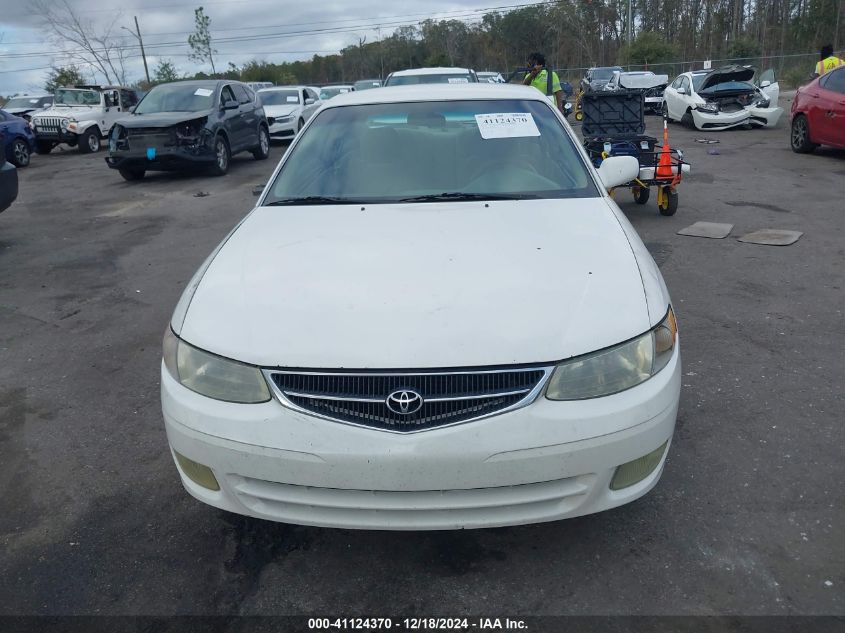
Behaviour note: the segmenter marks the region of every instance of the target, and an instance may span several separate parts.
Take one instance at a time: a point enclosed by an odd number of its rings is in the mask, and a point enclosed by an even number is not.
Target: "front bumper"
[[[644,98],[644,109],[657,112],[662,110],[664,99],[662,96],[648,96]]]
[[[714,114],[702,112],[694,108],[691,112],[695,126],[698,130],[712,130],[727,129],[744,125],[749,124],[750,115],[749,111],[744,109],[734,112],[721,112]]]
[[[759,107],[750,107],[748,109],[750,116],[748,123],[757,127],[775,127],[783,114],[784,110],[780,107],[761,108]]]
[[[154,159],[148,158],[147,148],[124,150],[110,149],[109,154],[105,159],[108,166],[113,169],[141,169],[149,171],[167,171],[195,167],[203,167],[213,164],[217,158],[212,149],[204,146],[192,147],[155,147]]]
[[[289,139],[295,137],[297,122],[295,119],[290,121],[282,122],[276,121],[271,125],[269,127],[270,138],[275,140],[284,139]]]
[[[68,130],[56,129],[43,130],[39,127],[35,132],[36,141],[41,142],[64,143],[74,144],[78,142],[78,135],[75,133]]]
[[[211,400],[180,386],[162,366],[161,398],[167,436],[172,450],[212,469],[221,489],[216,492],[195,484],[176,464],[186,491],[203,502],[236,513],[269,520],[328,527],[404,530],[478,528],[551,521],[597,512],[628,503],[647,493],[659,481],[666,452],[653,472],[640,482],[615,492],[608,487],[617,466],[643,456],[671,440],[676,419],[680,389],[680,359],[677,347],[673,358],[665,369],[641,385],[613,396],[573,402],[552,402],[542,396],[524,408],[477,421],[410,434],[391,433],[320,419],[285,408],[275,400],[257,405],[238,405]]]

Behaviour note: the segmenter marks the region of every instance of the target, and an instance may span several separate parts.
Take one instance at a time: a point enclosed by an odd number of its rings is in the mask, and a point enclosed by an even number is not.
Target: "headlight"
[[[286,123],[291,121],[294,117],[292,116],[284,116],[282,117],[275,117],[275,123]]]
[[[66,129],[68,126],[70,122],[70,120],[68,119],[62,119],[60,123],[62,129]]]
[[[671,358],[677,339],[677,327],[673,311],[670,307],[665,318],[650,331],[630,341],[602,351],[577,358],[558,365],[551,377],[546,389],[546,398],[553,400],[578,400],[605,396],[620,392],[640,384],[654,375],[666,366]]]
[[[265,402],[270,399],[270,393],[262,373],[257,367],[234,361],[198,349],[177,338],[168,325],[163,342],[163,356],[165,365],[173,378],[189,389],[213,399],[237,403],[256,403]]]
[[[719,112],[719,108],[718,104],[706,103],[708,104],[699,104],[696,109],[702,112],[708,113],[715,114]]]

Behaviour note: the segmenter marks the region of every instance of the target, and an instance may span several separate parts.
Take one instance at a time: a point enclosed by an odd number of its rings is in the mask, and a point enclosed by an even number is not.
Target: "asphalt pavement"
[[[671,125],[670,140],[684,151],[693,171],[679,187],[679,210],[674,217],[659,216],[654,199],[639,207],[624,190],[616,198],[661,267],[679,318],[683,359],[683,385],[677,429],[663,478],[653,492],[633,504],[592,516],[534,526],[454,532],[364,532],[283,525],[228,514],[197,502],[183,491],[167,448],[158,395],[161,335],[184,286],[204,258],[253,205],[252,186],[266,181],[285,147],[274,146],[268,161],[236,156],[227,177],[152,174],[139,183],[126,183],[97,156],[58,149],[20,171],[20,198],[0,219],[0,614],[258,614],[411,615],[454,614],[845,615],[845,531],[843,447],[845,229],[845,152],[825,149],[803,157],[790,152],[786,116],[777,129],[702,133]],[[781,247],[742,243],[736,238],[761,228],[803,231],[798,243]],[[732,235],[722,240],[679,236],[675,232],[697,221],[734,223]],[[648,129],[659,135],[659,119],[651,116]]]

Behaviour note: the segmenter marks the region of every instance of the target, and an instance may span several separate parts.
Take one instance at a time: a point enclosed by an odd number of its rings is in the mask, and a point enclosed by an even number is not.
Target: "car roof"
[[[341,94],[327,102],[326,107],[388,103],[453,101],[506,99],[529,100],[548,103],[548,98],[534,87],[514,84],[471,83],[473,84],[432,84],[401,86],[393,86],[389,91],[374,90],[357,91]]]
[[[259,92],[271,91],[286,90],[296,90],[305,88],[308,86],[300,85],[282,85],[280,86],[275,86],[263,88],[258,91]]]
[[[395,77],[419,75],[433,75],[451,73],[469,73],[470,69],[466,68],[450,67],[426,67],[422,68],[419,68],[396,71],[391,75]]]

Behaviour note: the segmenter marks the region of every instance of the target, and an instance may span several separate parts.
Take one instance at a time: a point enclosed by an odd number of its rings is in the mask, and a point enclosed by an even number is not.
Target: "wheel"
[[[694,120],[691,113],[691,110],[688,108],[684,114],[681,119],[681,124],[687,127],[691,128],[695,128]]]
[[[791,124],[790,144],[793,151],[797,153],[811,153],[818,145],[810,141],[809,126],[806,116],[799,114],[794,117]]]
[[[17,167],[25,167],[29,165],[30,161],[30,151],[28,143],[21,139],[16,139],[13,144],[12,151],[12,163]]]
[[[256,160],[266,160],[269,156],[270,146],[269,133],[267,129],[263,124],[259,128],[259,145],[253,150],[252,154]]]
[[[671,216],[676,213],[678,205],[678,194],[669,186],[662,186],[658,193],[658,208],[661,215],[666,216]]]
[[[38,154],[49,154],[55,146],[55,144],[51,142],[47,141],[36,141],[36,150]]]
[[[668,107],[665,101],[664,100],[662,107],[661,113],[663,118],[668,122],[672,121],[670,117],[669,116]]]
[[[642,205],[646,204],[650,198],[650,187],[633,186],[632,189],[633,196],[636,203]]]
[[[127,181],[137,181],[143,179],[145,173],[145,169],[131,168],[120,168],[119,171],[120,175]]]
[[[87,130],[81,135],[79,142],[79,149],[80,153],[95,153],[100,150],[101,140],[99,129],[95,127]]]
[[[211,170],[213,175],[222,176],[227,173],[229,166],[231,155],[227,140],[221,135],[217,135],[214,146],[216,158],[215,162]]]
[[[584,116],[582,111],[581,110],[577,110],[579,111],[576,111],[575,116],[576,121],[582,121]]]

